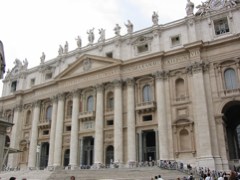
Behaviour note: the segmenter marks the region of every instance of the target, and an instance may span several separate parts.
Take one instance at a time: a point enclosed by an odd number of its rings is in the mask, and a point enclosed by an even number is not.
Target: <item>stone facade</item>
[[[137,32],[132,32],[122,36],[118,34],[113,38],[95,43],[93,41],[86,47],[78,46],[75,50],[60,53],[58,57],[48,61],[42,58],[40,65],[34,68],[28,69],[26,63],[16,60],[15,67],[5,76],[2,96],[0,102],[2,113],[15,126],[8,132],[11,147],[22,150],[19,154],[9,155],[9,167],[32,168],[47,168],[69,166],[73,169],[81,165],[93,165],[97,167],[114,163],[120,166],[134,165],[138,162],[153,160],[174,160],[192,164],[194,166],[202,166],[225,171],[239,159],[239,141],[236,135],[240,123],[237,119],[240,101],[239,81],[240,73],[239,69],[240,47],[240,19],[239,4],[229,6],[227,3],[217,11],[213,9],[201,9],[194,15],[189,8],[185,18],[159,26],[157,21],[153,26]]]

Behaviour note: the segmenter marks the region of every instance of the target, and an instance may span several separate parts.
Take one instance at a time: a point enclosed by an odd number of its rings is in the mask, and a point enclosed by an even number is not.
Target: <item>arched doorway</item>
[[[48,165],[49,148],[49,143],[47,142],[45,142],[41,144],[41,148],[40,163],[40,169],[43,169],[47,167]]]
[[[227,149],[229,158],[229,160],[233,160],[240,159],[240,101],[231,101],[225,105],[222,111],[223,115],[224,113],[223,119],[226,125],[226,133],[225,137],[228,139],[226,141],[228,149],[227,147]]]
[[[69,164],[70,153],[70,149],[66,149],[64,153],[64,167],[68,166]]]
[[[104,163],[108,166],[113,162],[114,156],[114,147],[111,145],[107,147],[106,150],[106,163]]]

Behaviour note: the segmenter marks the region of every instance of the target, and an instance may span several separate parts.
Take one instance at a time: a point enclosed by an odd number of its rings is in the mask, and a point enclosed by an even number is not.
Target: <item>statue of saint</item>
[[[114,29],[116,35],[119,36],[120,36],[120,32],[121,28],[117,23]]]
[[[193,15],[194,6],[194,2],[193,4],[190,0],[187,0],[186,8],[185,8],[187,16],[192,15]]]
[[[82,41],[79,35],[75,40],[77,41],[77,45],[79,49],[80,48],[82,47]]]
[[[87,30],[89,44],[93,44],[94,40],[94,31],[93,33],[94,29],[93,27],[92,30],[91,28],[88,32]]]
[[[124,25],[128,28],[127,29],[128,34],[134,33],[133,32],[133,25],[129,19],[127,24]]]
[[[62,45],[59,45],[59,49],[58,52],[60,56],[63,54],[63,49]]]
[[[28,61],[25,57],[25,60],[23,60],[23,69],[27,69],[28,65]]]
[[[45,54],[46,53],[42,52],[42,56],[40,57],[41,63],[42,65],[44,63],[45,59]]]
[[[67,54],[68,52],[68,42],[66,40],[64,47],[64,53]]]
[[[156,11],[154,11],[152,17],[153,26],[154,25],[158,25],[158,19],[159,17]]]
[[[99,36],[98,42],[102,42],[105,41],[105,29],[101,28],[100,30],[99,28],[99,32],[100,38]]]

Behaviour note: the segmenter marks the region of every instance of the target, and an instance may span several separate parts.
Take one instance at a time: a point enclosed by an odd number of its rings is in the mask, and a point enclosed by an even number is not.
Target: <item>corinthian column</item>
[[[159,140],[159,159],[162,160],[168,160],[169,157],[168,152],[168,140],[166,137],[168,134],[167,118],[166,114],[167,114],[166,110],[164,85],[164,78],[165,80],[167,73],[164,71],[160,72],[156,72],[155,74],[156,82],[156,91],[157,109],[158,128]]]
[[[97,166],[103,163],[103,87],[102,85],[98,85],[97,88],[97,102],[96,111],[95,128],[95,138],[94,155],[94,162],[96,166]]]
[[[31,133],[30,142],[29,155],[28,168],[31,169],[35,169],[36,167],[36,156],[37,146],[38,130],[38,124],[40,116],[40,101],[36,101],[34,104],[33,117]]]
[[[79,124],[78,120],[79,112],[79,90],[75,90],[73,93],[73,102],[72,115],[71,132],[70,149],[70,161],[69,165],[71,166],[71,169],[75,169],[77,167],[78,151],[78,138]]]
[[[54,164],[52,165],[56,166],[54,167],[61,166],[61,161],[62,143],[63,126],[64,114],[64,106],[65,94],[59,94],[58,96],[58,100],[57,117],[56,131],[55,135],[54,158]]]
[[[120,81],[114,81],[114,119],[114,162],[117,163],[122,163],[123,161],[123,131],[122,108],[122,82]]]
[[[127,82],[127,119],[127,125],[128,129],[127,133],[128,145],[128,161],[129,165],[136,162],[136,141],[135,124],[135,111],[134,94],[134,80],[130,79],[128,79]]]
[[[53,165],[54,155],[55,136],[56,128],[56,124],[57,108],[57,96],[55,96],[52,98],[53,106],[51,118],[51,125],[50,138],[49,157],[48,162],[48,166],[50,169]]]
[[[195,62],[190,68],[192,72],[193,94],[193,99],[194,119],[197,125],[196,129],[197,131],[196,135],[198,140],[197,149],[198,158],[199,162],[199,166],[207,166],[212,169],[215,169],[215,164],[213,160],[212,149],[211,136],[209,124],[208,113],[208,109],[207,98],[204,85],[203,71],[205,67],[205,63],[201,62]]]
[[[19,149],[20,134],[19,134],[21,127],[21,117],[22,107],[23,106],[19,105],[15,107],[14,110],[13,124],[11,136],[10,147],[15,149]],[[9,167],[13,167],[14,168],[18,166],[18,154],[10,154],[8,159],[8,163]]]

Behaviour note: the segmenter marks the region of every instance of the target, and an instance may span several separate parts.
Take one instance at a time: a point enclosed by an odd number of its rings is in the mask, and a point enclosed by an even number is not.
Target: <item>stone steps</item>
[[[132,168],[100,169],[92,169],[70,170],[56,170],[51,172],[51,171],[46,170],[26,171],[20,171],[2,172],[0,175],[1,179],[7,180],[12,176],[16,177],[17,179],[22,180],[22,178],[27,178],[27,180],[70,180],[71,175],[72,176],[76,176],[76,180],[150,180],[150,177],[153,177],[157,175],[161,174],[164,180],[176,180],[177,176],[181,178],[187,175],[175,170],[169,170],[161,169],[157,167],[143,167],[139,168]]]
[[[144,168],[133,168],[127,169],[123,168],[117,169],[101,169],[97,170],[93,169],[85,170],[62,170],[53,172],[49,178],[49,180],[59,179],[60,180],[70,180],[71,175],[72,176],[76,176],[76,180],[126,180],[150,180],[150,177],[153,177],[157,175],[161,174],[164,180],[170,180],[174,179],[174,180],[178,177],[183,178],[181,177],[188,176],[180,172],[173,170],[164,170],[157,167],[146,167]]]

